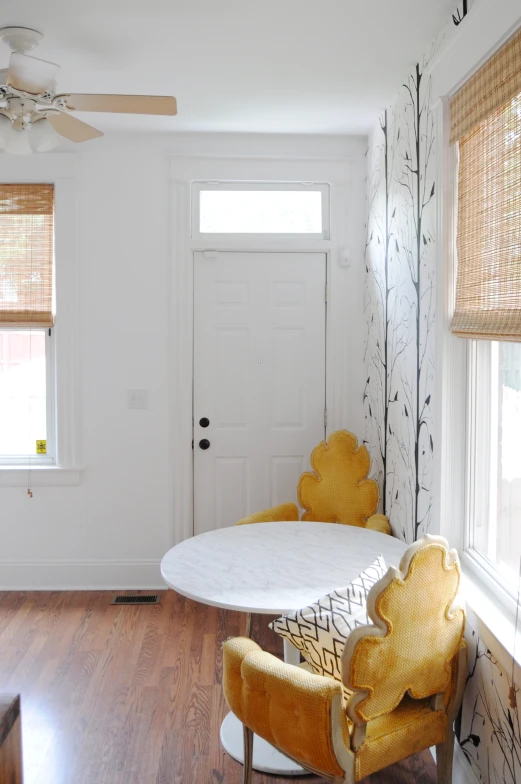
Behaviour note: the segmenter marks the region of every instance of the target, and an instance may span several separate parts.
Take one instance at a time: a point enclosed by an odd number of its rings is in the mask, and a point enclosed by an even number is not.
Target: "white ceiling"
[[[454,0],[254,0],[35,0],[1,0],[0,26],[19,25],[40,29],[45,35],[44,44],[32,53],[60,64],[58,91],[174,94],[178,101],[178,116],[173,118],[91,114],[80,116],[103,130],[288,132],[309,133],[365,133],[371,128],[379,112],[392,100],[408,68],[415,63],[450,17]],[[1,46],[0,68],[8,66],[9,49]]]

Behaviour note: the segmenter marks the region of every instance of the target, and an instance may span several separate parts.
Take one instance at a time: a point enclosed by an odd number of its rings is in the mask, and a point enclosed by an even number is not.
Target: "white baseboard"
[[[479,779],[474,770],[468,762],[458,742],[455,742],[454,759],[453,784],[481,784]]]
[[[476,775],[474,770],[468,763],[462,750],[456,739],[455,741],[454,748],[453,771],[453,775],[452,780],[453,784],[482,784]],[[430,750],[434,760],[436,762],[436,748],[432,746]]]
[[[58,560],[34,561],[0,561],[0,590],[98,590],[167,589],[161,577],[159,560],[151,559],[138,560],[122,559],[120,560],[92,560],[62,561]]]

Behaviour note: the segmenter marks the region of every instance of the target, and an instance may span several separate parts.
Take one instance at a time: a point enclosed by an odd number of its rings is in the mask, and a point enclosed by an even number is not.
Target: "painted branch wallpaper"
[[[431,109],[431,78],[427,69],[442,42],[442,36],[401,85],[396,103],[384,112],[371,137],[367,155],[368,214],[366,248],[366,376],[364,389],[365,439],[373,460],[373,475],[380,482],[382,511],[389,517],[394,534],[409,544],[426,532],[437,533],[437,523],[432,521],[434,461],[437,457],[433,435],[436,275],[436,220],[439,185],[436,181],[436,119]],[[462,710],[456,728],[462,751],[477,780],[487,784],[513,784],[521,781],[521,733],[518,710],[509,707],[508,692],[511,680],[471,627],[469,631],[469,674]]]
[[[370,144],[368,182],[369,213],[366,253],[367,286],[366,293],[366,314],[368,329],[366,349],[367,380],[365,386],[366,442],[373,458],[380,481],[383,511],[389,517],[395,535],[410,543],[430,529],[432,503],[432,465],[434,448],[432,421],[434,379],[435,255],[436,190],[434,150],[435,118],[431,108],[431,79],[424,77],[427,58],[409,76],[402,86],[397,103],[383,114]]]
[[[486,784],[514,784],[521,781],[521,730],[519,707],[511,708],[509,702],[509,688],[512,682],[511,674],[506,674],[493,654],[471,629],[469,651],[469,671],[462,712],[459,721],[456,725],[456,733],[462,750],[477,779]],[[521,700],[521,694],[517,693],[517,700]]]

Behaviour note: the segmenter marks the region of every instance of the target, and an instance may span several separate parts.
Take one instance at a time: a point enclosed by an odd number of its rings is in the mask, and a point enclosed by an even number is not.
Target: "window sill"
[[[73,469],[44,465],[22,466],[4,465],[0,467],[0,487],[14,487],[27,486],[30,471],[30,483],[31,487],[51,486],[52,487],[75,486],[80,485],[83,469]]]
[[[472,559],[464,552],[461,557],[462,571],[462,585],[461,592],[467,604],[467,612],[470,623],[487,648],[491,650],[504,671],[510,674],[512,667],[512,657],[515,635],[516,665],[521,668],[521,630],[515,630],[515,613],[505,604],[500,601],[496,593],[480,576],[477,568],[471,563]]]

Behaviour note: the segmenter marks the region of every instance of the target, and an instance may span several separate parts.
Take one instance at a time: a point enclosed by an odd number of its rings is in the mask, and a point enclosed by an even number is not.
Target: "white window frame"
[[[492,433],[498,431],[494,419],[497,414],[497,401],[493,399],[494,392],[491,377],[496,361],[494,357],[495,347],[493,341],[481,341],[469,340],[467,350],[466,384],[468,404],[466,449],[465,492],[464,561],[504,606],[514,611],[517,600],[517,588],[504,579],[499,568],[480,552],[474,545],[475,527],[481,525],[488,525],[488,537],[495,540],[496,528],[491,512],[494,502],[495,487],[489,482],[482,481],[484,476],[492,479],[492,463],[497,460],[497,452],[484,450],[483,445],[492,443]],[[480,402],[477,394],[479,389]]]
[[[455,337],[449,329],[454,311],[457,265],[458,148],[449,144],[450,128],[449,102],[446,98],[438,103],[438,117],[440,133],[440,178],[446,183],[438,218],[441,279],[439,289],[438,311],[439,315],[438,374],[438,400],[442,402],[438,412],[438,441],[441,445],[439,514],[441,533],[458,549],[462,564],[470,576],[513,617],[517,603],[511,587],[501,576],[500,572],[472,546],[472,521],[475,510],[475,500],[471,495],[471,487],[477,470],[473,426],[477,414],[472,385],[481,382],[485,374],[484,368],[478,369],[475,354],[486,351],[479,342]]]
[[[5,466],[32,465],[56,465],[56,419],[55,384],[56,370],[54,344],[55,345],[54,327],[52,328],[39,328],[38,331],[45,331],[46,384],[46,454],[8,455],[0,455],[0,465]],[[30,332],[30,327],[0,326],[0,331],[19,331]]]
[[[459,553],[463,569],[462,591],[473,630],[494,652],[505,671],[510,671],[512,647],[515,632],[516,604],[484,567],[465,548],[468,544],[465,531],[467,517],[465,491],[466,484],[467,392],[467,341],[456,337],[449,331],[454,309],[455,258],[454,254],[455,236],[454,208],[457,201],[455,185],[457,171],[455,149],[450,144],[450,99],[475,71],[519,29],[519,9],[515,3],[501,4],[476,3],[465,24],[459,26],[446,36],[438,53],[424,73],[424,78],[432,76],[432,109],[437,113],[437,179],[438,187],[437,234],[437,267],[439,274],[437,290],[436,349],[436,439],[440,452],[435,467],[434,515],[440,524],[440,532]],[[516,652],[516,660],[521,666],[521,660]],[[518,652],[520,636],[518,632]]]
[[[191,189],[191,231],[193,240],[216,242],[226,240],[246,239],[256,241],[265,241],[330,240],[330,189],[328,183],[308,182],[235,181],[193,181]],[[299,189],[305,191],[321,192],[322,196],[321,202],[322,208],[322,232],[306,233],[204,233],[200,231],[200,191],[294,191]]]
[[[0,462],[0,487],[11,486],[28,487],[28,468],[31,486],[70,486],[80,484],[83,469],[80,436],[79,333],[78,199],[77,176],[77,156],[72,154],[49,154],[23,157],[3,155],[1,181],[12,183],[53,183],[55,203],[54,227],[56,322],[51,334],[52,347],[49,353],[50,370],[53,386],[52,419],[52,461],[40,462],[33,456],[22,464],[14,457],[7,464]]]

